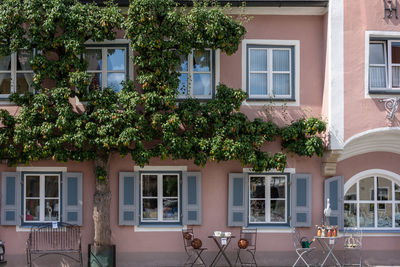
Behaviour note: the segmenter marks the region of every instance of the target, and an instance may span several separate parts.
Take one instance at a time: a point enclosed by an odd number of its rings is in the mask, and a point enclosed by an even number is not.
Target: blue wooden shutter
[[[202,195],[201,180],[201,172],[183,172],[182,195],[182,207],[183,211],[182,216],[184,226],[185,225],[200,225],[202,222],[202,200],[201,193]]]
[[[139,177],[138,172],[120,172],[119,175],[119,225],[139,225]]]
[[[229,178],[228,209],[228,226],[247,226],[248,218],[247,213],[248,215],[248,175],[241,173],[230,173]]]
[[[339,229],[342,230],[344,223],[344,201],[343,203],[344,195],[344,180],[343,176],[336,176],[325,180],[324,193],[324,210],[326,207],[327,198],[331,199],[330,200],[330,206],[331,210],[330,223],[332,225],[338,225]]]
[[[20,225],[21,221],[21,176],[20,172],[2,172],[2,187],[1,210],[1,225]]]
[[[77,225],[82,225],[82,211],[83,207],[82,190],[82,173],[64,172],[62,179],[62,203],[63,203],[61,220],[67,223]]]
[[[291,199],[291,227],[299,227],[301,226],[306,227],[311,227],[312,213],[312,174],[295,174],[292,176]]]

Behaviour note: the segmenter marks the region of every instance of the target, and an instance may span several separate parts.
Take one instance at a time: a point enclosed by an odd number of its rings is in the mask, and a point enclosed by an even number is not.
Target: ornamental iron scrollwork
[[[387,98],[389,99],[384,99],[380,100],[380,102],[384,102],[384,105],[387,112],[386,118],[387,118],[392,122],[394,118],[396,112],[398,108],[400,100],[400,98]]]
[[[396,19],[398,19],[397,10],[397,4],[398,6],[397,0],[384,0],[384,18],[392,18],[392,13],[394,12]]]

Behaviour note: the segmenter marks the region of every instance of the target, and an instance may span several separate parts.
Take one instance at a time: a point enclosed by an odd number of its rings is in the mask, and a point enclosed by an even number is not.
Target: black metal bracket
[[[397,0],[383,0],[384,2],[384,20],[387,16],[387,18],[392,18],[393,12],[394,12],[396,20],[397,18],[398,20],[398,16],[397,9],[398,5]]]

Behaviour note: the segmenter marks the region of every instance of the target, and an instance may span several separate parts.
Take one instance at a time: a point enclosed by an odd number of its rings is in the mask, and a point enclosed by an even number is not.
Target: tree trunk
[[[94,233],[94,246],[97,247],[111,244],[111,237],[110,214],[110,207],[111,197],[109,173],[109,166],[110,156],[107,156],[107,158],[98,157],[94,162],[95,180],[94,209],[93,207]],[[108,174],[101,180],[96,177],[96,167],[102,167]]]

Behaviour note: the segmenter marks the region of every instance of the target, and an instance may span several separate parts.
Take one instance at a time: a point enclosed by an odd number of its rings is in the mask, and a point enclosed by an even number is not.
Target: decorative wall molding
[[[325,151],[323,156],[322,159],[322,169],[321,171],[323,176],[335,176],[336,174],[336,169],[338,160],[342,153],[342,150],[328,150],[326,151]]]

